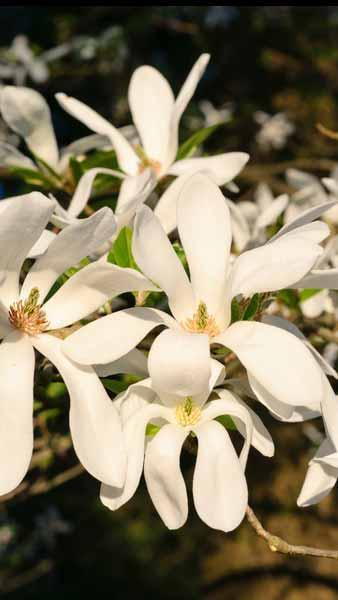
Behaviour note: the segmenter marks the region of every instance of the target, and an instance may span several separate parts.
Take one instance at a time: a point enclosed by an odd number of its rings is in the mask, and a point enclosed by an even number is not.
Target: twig
[[[296,555],[301,556],[310,556],[335,559],[333,560],[338,560],[338,551],[323,549],[319,549],[306,546],[290,544],[278,536],[272,534],[267,531],[259,520],[250,506],[247,506],[246,515],[248,521],[259,537],[263,538],[267,543],[271,551],[294,556]]]

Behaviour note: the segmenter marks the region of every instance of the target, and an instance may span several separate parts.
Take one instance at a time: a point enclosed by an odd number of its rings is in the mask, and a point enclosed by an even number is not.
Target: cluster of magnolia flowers
[[[291,422],[323,417],[326,436],[310,464],[298,501],[303,506],[319,501],[333,487],[338,476],[338,404],[328,377],[338,377],[334,369],[313,347],[293,323],[276,315],[266,301],[280,289],[338,289],[338,268],[328,260],[333,256],[321,244],[331,233],[327,224],[316,219],[337,208],[333,178],[329,184],[333,197],[326,196],[288,217],[290,199],[284,195],[274,199],[268,187],[258,189],[256,203],[229,201],[219,187],[237,188],[232,181],[250,158],[245,153],[234,152],[208,157],[178,157],[178,123],[210,58],[202,54],[175,99],[167,80],[151,66],[142,66],[133,73],[129,89],[129,104],[138,136],[131,140],[82,102],[58,93],[57,97],[64,109],[96,132],[59,153],[47,105],[38,93],[27,88],[6,86],[0,94],[1,114],[11,129],[24,138],[35,162],[4,143],[1,148],[1,159],[7,164],[65,183],[70,157],[94,147],[114,147],[118,168],[96,167],[82,175],[67,208],[38,191],[0,201],[0,380],[0,494],[13,490],[26,475],[33,451],[33,394],[35,349],[56,366],[68,389],[70,400],[70,430],[75,451],[87,471],[102,483],[100,496],[104,505],[115,511],[134,495],[143,472],[151,500],[166,526],[173,529],[183,526],[188,514],[187,490],[179,464],[182,447],[189,436],[197,439],[198,445],[192,486],[195,507],[201,519],[210,527],[230,532],[242,521],[249,501],[245,470],[251,445],[268,458],[274,455],[274,443],[264,424],[243,398],[262,403],[276,419]],[[106,206],[84,218],[80,216],[89,201],[95,177],[104,174],[121,183],[115,212]],[[133,230],[130,244],[131,268],[110,263],[109,251],[123,229]],[[138,379],[112,401],[100,379],[118,374],[134,374]],[[99,309],[114,298],[126,292],[133,292],[137,305],[100,316]],[[231,357],[237,357],[246,373],[237,379],[227,376],[226,367]],[[239,457],[228,432],[229,422],[244,439]],[[271,237],[266,230],[284,213],[284,224]],[[158,188],[167,174],[176,177],[159,197]],[[64,284],[55,284],[69,267],[77,267]],[[155,291],[161,299],[155,306],[148,302]],[[171,241],[179,238],[180,252]]]

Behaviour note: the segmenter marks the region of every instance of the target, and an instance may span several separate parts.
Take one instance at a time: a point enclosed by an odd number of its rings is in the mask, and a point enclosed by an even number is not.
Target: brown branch
[[[292,556],[310,556],[335,559],[333,560],[338,560],[338,551],[325,549],[321,549],[300,545],[296,545],[290,544],[278,536],[272,534],[267,531],[259,520],[250,506],[247,506],[246,515],[248,521],[259,537],[263,538],[267,543],[271,551]]]

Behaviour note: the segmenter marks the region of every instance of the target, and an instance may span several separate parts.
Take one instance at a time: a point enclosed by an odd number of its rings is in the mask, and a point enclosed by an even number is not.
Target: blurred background
[[[246,151],[252,156],[249,166],[238,179],[242,194],[249,194],[257,183],[265,180],[276,193],[289,190],[284,176],[286,165],[312,171],[316,175],[326,175],[337,157],[337,142],[319,133],[316,124],[338,131],[338,7],[237,7],[233,6],[103,7],[23,7],[1,7],[0,56],[0,82],[31,86],[44,94],[51,108],[58,141],[63,145],[89,133],[87,129],[60,109],[53,96],[61,91],[81,99],[120,127],[131,123],[127,100],[128,81],[134,69],[145,62],[156,67],[167,77],[176,93],[200,53],[211,52],[211,61],[193,99],[185,113],[180,130],[182,141],[200,128],[223,122],[206,145],[207,152]],[[109,512],[98,500],[99,484],[81,470],[67,438],[59,432],[67,430],[66,413],[59,415],[54,408],[68,404],[64,385],[57,380],[36,391],[37,397],[48,402],[49,409],[35,423],[43,442],[28,477],[18,490],[0,501],[0,595],[11,600],[54,598],[74,600],[92,592],[98,597],[108,594],[117,599],[135,595],[139,598],[222,599],[291,600],[332,600],[338,597],[338,567],[333,560],[289,557],[273,554],[246,522],[230,535],[208,529],[196,516],[191,497],[189,520],[180,531],[167,531],[154,509],[142,483],[133,499],[116,513]],[[263,408],[260,412],[276,443],[276,458],[270,461],[252,450],[248,468],[250,502],[267,529],[295,543],[338,549],[338,512],[336,491],[316,507],[300,510],[295,503],[320,430],[320,423],[286,424],[275,422]],[[181,463],[189,486],[192,478],[194,457],[184,453]],[[13,193],[13,182],[2,179],[2,197]],[[10,133],[3,127],[0,138],[7,139]]]

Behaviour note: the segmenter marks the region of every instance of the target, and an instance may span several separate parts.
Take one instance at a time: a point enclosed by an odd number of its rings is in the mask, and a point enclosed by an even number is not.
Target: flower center
[[[143,172],[146,168],[151,168],[155,174],[156,177],[159,178],[161,169],[161,164],[159,161],[149,158],[145,153],[142,147],[138,146],[137,145],[136,151],[139,157],[140,157],[140,161],[138,170],[139,174]]]
[[[200,301],[197,311],[193,315],[193,317],[185,320],[182,324],[183,328],[188,331],[194,333],[205,333],[212,337],[217,336],[220,332],[219,328],[214,317],[208,314],[206,304],[202,301]]]
[[[196,406],[191,397],[187,397],[185,401],[178,405],[175,409],[175,414],[177,422],[183,427],[191,425],[195,425],[199,420],[201,416],[201,409],[197,406]]]
[[[41,308],[41,306],[38,302],[39,298],[39,290],[36,288],[32,288],[28,297],[25,301],[21,300],[12,304],[10,307],[8,315],[8,319],[11,325],[29,335],[34,336],[44,331],[49,326],[45,313]]]

